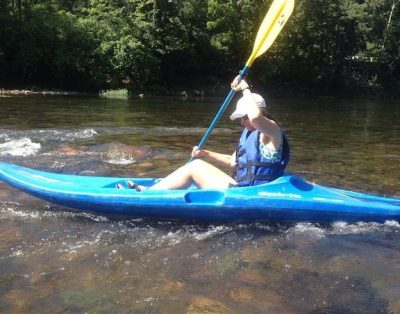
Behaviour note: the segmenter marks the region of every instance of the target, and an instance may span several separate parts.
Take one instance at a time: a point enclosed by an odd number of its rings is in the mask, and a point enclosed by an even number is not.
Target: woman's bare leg
[[[193,183],[200,188],[227,188],[231,184],[235,184],[235,180],[216,167],[199,159],[197,159],[179,168],[156,184],[148,189],[159,190],[186,189]]]

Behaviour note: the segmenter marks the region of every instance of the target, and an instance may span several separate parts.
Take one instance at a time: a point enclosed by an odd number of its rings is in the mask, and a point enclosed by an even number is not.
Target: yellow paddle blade
[[[250,67],[256,58],[265,52],[272,44],[280,32],[292,13],[294,8],[294,0],[275,0],[272,4],[259,29],[257,35],[253,48],[253,51],[246,64],[246,66]]]

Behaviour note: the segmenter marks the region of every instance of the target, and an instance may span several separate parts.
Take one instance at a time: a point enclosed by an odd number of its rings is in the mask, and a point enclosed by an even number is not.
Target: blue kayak
[[[321,222],[344,221],[371,221],[400,220],[400,199],[388,198],[326,187],[310,183],[299,177],[291,174],[286,174],[272,182],[258,186],[223,189],[207,189],[203,190],[192,188],[185,190],[144,190],[140,192],[130,189],[115,189],[117,183],[124,184],[129,179],[143,186],[151,186],[160,179],[142,178],[121,178],[71,175],[51,173],[0,162],[0,180],[34,196],[52,203],[74,209],[104,214],[116,214],[137,217],[151,217],[159,219],[174,219],[212,221],[304,221]]]

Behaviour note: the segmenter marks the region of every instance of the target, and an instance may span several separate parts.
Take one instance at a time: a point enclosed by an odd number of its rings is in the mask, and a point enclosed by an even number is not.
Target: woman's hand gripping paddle
[[[294,0],[274,0],[259,29],[257,35],[252,52],[243,69],[239,73],[238,82],[244,78],[249,71],[250,68],[256,58],[268,50],[280,32],[290,16],[294,7]],[[218,112],[197,147],[199,149],[203,148],[209,136],[216,125],[235,94],[235,90],[231,89],[221,106]],[[193,160],[192,156],[189,161]]]

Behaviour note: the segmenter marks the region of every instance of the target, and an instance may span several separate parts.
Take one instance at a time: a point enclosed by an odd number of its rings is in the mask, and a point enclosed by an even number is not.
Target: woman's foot
[[[117,183],[115,187],[118,189],[124,189],[123,185],[121,183]]]
[[[142,191],[145,188],[141,186],[140,186],[137,184],[129,180],[126,182],[129,188],[134,189],[138,192]]]

